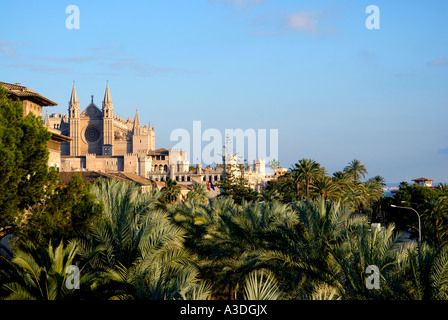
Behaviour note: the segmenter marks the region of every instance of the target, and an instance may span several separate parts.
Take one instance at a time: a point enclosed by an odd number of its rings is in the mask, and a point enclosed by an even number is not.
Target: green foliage
[[[23,243],[15,250],[14,258],[8,263],[6,263],[14,276],[10,277],[12,281],[4,284],[3,287],[9,294],[5,299],[12,300],[59,300],[80,299],[86,292],[90,292],[101,277],[99,273],[93,273],[84,268],[87,264],[87,260],[77,259],[78,244],[73,240],[65,247],[62,242],[54,249],[51,243],[46,247],[40,248],[36,247],[31,242]],[[79,290],[74,290],[68,289],[66,285],[69,275],[67,267],[76,264],[80,271],[79,274]],[[0,257],[4,264],[6,259]]]
[[[384,211],[384,221],[387,223],[394,223],[397,227],[397,229],[406,231],[410,229],[412,236],[417,238],[418,234],[418,218],[413,212],[407,209],[389,207],[393,205],[405,207],[412,207],[420,214],[421,218],[422,239],[431,246],[436,248],[448,245],[448,199],[442,187],[434,189],[416,185],[403,185],[395,195],[382,203],[381,210]]]
[[[102,216],[94,221],[89,228],[81,237],[81,253],[88,256],[90,252],[100,252],[92,262],[92,266],[107,271],[109,278],[107,285],[108,299],[178,299],[197,296],[203,297],[206,293],[206,288],[198,277],[198,271],[194,263],[194,256],[184,246],[184,230],[172,223],[167,213],[158,209],[158,203],[164,195],[157,191],[142,193],[134,184],[112,180],[97,182],[92,189],[93,194],[104,204],[104,210]]]
[[[143,193],[133,184],[112,180],[99,180],[93,186],[85,185],[77,174],[68,186],[54,186],[51,179],[53,172],[47,171],[45,183],[36,185],[32,175],[12,186],[12,193],[3,195],[2,201],[15,194],[17,199],[11,206],[3,204],[5,221],[10,225],[19,221],[22,228],[14,232],[19,239],[13,248],[12,259],[0,257],[0,298],[15,299],[182,299],[186,300],[218,298],[237,299],[448,299],[448,255],[447,251],[448,205],[446,185],[433,189],[403,184],[394,198],[384,198],[384,180],[380,175],[363,181],[369,171],[357,158],[331,176],[320,164],[310,159],[301,159],[284,175],[273,181],[260,195],[253,192],[244,176],[244,167],[226,167],[226,174],[219,184],[221,197],[209,199],[203,184],[195,184],[184,200],[180,201],[180,187],[174,180],[167,180],[162,190]],[[417,218],[405,211],[391,211],[390,204],[413,206],[422,214],[423,242],[417,244],[404,238],[402,231],[416,227]],[[73,264],[81,268],[81,290],[69,290],[65,287],[67,266]],[[367,289],[368,274],[366,268],[373,265],[380,269],[380,289]],[[9,164],[24,157],[22,150],[12,148],[0,150],[0,158]],[[9,102],[2,114],[21,122],[20,105]],[[1,135],[1,147],[8,141],[21,141],[24,130]],[[34,193],[28,200],[13,192],[22,182],[29,184],[27,192]],[[16,172],[5,170],[4,182],[10,184]],[[381,229],[371,227],[369,220],[379,221],[386,226]],[[29,213],[26,220],[16,219],[26,208]],[[0,132],[10,125],[0,119]],[[26,134],[39,137],[37,129]],[[31,116],[23,123],[30,123],[37,120]],[[38,170],[40,165],[29,165],[30,170]],[[53,249],[53,242],[61,243]],[[38,158],[45,159],[44,151]]]
[[[244,291],[244,300],[277,300],[281,298],[281,293],[274,275],[268,270],[255,270],[247,275],[246,280]]]
[[[165,186],[161,189],[163,196],[161,200],[162,203],[167,204],[172,204],[178,201],[179,200],[180,192],[181,189],[179,185],[177,185],[177,181],[169,179],[165,182]]]
[[[220,189],[220,196],[230,197],[236,202],[234,203],[240,204],[244,201],[252,201],[258,199],[258,194],[252,190],[247,179],[244,178],[244,165],[238,166],[239,165],[226,164],[226,170],[222,180],[216,184]]]
[[[38,246],[43,246],[47,244],[51,241],[56,242],[64,241],[66,243],[84,229],[90,221],[101,214],[102,206],[90,192],[91,186],[85,185],[80,174],[78,172],[67,185],[63,185],[59,184],[51,195],[42,200],[43,201],[30,209],[27,223],[23,225],[21,229],[16,231],[15,234],[19,239],[18,241],[31,241]]]
[[[8,91],[0,87],[0,183],[3,187],[0,197],[0,232],[9,227],[10,234],[23,223],[24,211],[39,203],[46,195],[51,194],[56,177],[56,172],[47,168],[49,153],[47,143],[52,135],[43,125],[42,120],[31,113],[23,118],[23,108],[20,101],[7,98]]]
[[[208,194],[204,185],[199,183],[194,183],[192,186],[192,190],[190,190],[187,194],[187,199],[191,199],[196,200],[200,202],[205,203],[208,201]]]
[[[320,166],[320,164],[313,160],[309,159],[300,159],[291,169],[293,176],[294,181],[296,185],[296,191],[298,196],[300,194],[299,189],[300,184],[305,184],[305,198],[308,199],[310,198],[310,188],[312,187],[312,183],[316,181],[319,178],[323,176],[326,172],[325,168]]]

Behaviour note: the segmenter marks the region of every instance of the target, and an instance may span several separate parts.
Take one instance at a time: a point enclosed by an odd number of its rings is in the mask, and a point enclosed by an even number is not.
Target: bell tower
[[[81,139],[80,132],[80,106],[77,95],[75,85],[73,85],[71,96],[69,103],[69,127],[70,129],[69,134],[72,139],[70,142],[70,156],[80,156],[80,137]]]
[[[104,99],[102,104],[103,120],[103,148],[102,146],[103,155],[113,155],[114,128],[113,126],[114,116],[113,106],[113,102],[111,98],[109,88],[107,83]]]

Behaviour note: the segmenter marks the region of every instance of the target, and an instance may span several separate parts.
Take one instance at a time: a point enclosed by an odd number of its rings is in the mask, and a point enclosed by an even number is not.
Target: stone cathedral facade
[[[94,103],[92,95],[91,103],[82,111],[81,109],[75,86],[73,86],[68,108],[68,114],[58,114],[46,115],[44,120],[47,127],[58,130],[61,134],[71,138],[70,142],[61,143],[61,171],[74,171],[78,170],[112,172],[132,172],[147,178],[150,174],[168,174],[169,170],[180,172],[188,171],[189,164],[186,158],[186,153],[178,150],[155,149],[155,130],[154,126],[141,125],[137,109],[134,118],[129,117],[126,119],[115,114],[109,86],[107,84],[101,109]]]

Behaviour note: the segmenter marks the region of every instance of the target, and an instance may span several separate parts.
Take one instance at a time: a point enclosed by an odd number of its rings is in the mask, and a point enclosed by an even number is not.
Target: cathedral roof
[[[91,118],[102,118],[102,112],[92,101],[88,107],[81,113],[81,115],[90,117]]]

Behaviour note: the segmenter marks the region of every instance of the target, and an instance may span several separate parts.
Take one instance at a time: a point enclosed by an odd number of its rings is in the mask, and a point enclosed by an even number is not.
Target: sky
[[[353,159],[362,160],[369,172],[368,178],[381,174],[388,183],[397,183],[423,176],[448,183],[448,1],[322,0],[305,1],[293,0],[250,0],[80,1],[24,1],[2,1],[0,13],[0,81],[12,83],[18,82],[56,102],[59,106],[48,108],[49,113],[66,113],[74,82],[82,110],[88,106],[93,94],[95,103],[99,108],[108,82],[116,114],[134,117],[137,107],[141,124],[156,125],[156,148],[171,148],[178,142],[170,140],[171,132],[180,128],[192,133],[194,121],[201,121],[201,130],[216,129],[224,135],[225,129],[278,130],[278,158],[281,167],[289,168],[300,159],[309,158],[319,162],[330,174],[343,168]],[[79,28],[67,28],[74,23],[74,12],[66,9],[73,4],[79,9]],[[369,20],[374,12],[365,10],[372,4],[380,11],[373,21]],[[380,24],[378,29],[366,28],[366,20]]]

